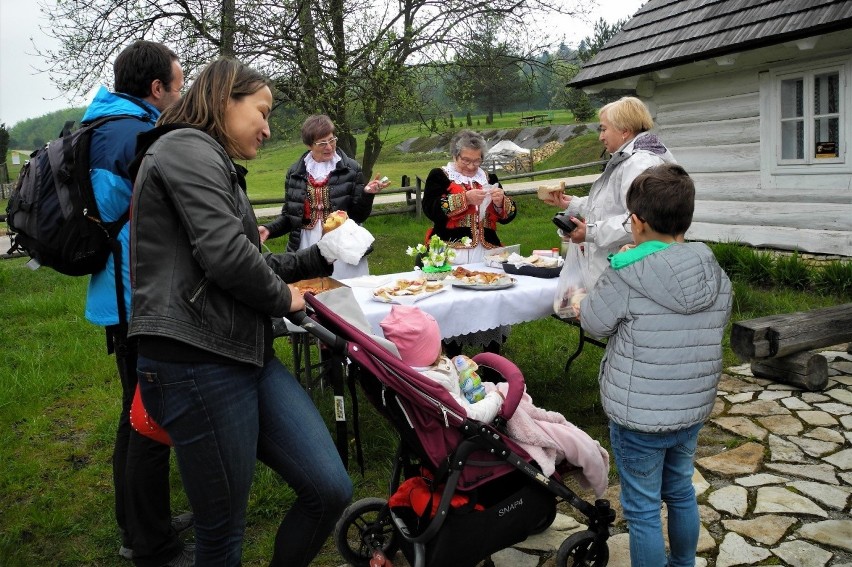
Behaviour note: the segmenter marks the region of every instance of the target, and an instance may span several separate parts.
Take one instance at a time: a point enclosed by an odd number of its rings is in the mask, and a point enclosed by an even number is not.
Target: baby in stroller
[[[473,395],[463,395],[457,366],[461,364],[475,364],[466,357],[459,355],[451,359],[443,354],[440,332],[437,323],[433,317],[414,306],[394,305],[390,312],[380,324],[386,338],[396,346],[402,360],[417,371],[442,385],[465,410],[469,418],[485,422],[493,421],[501,407],[504,395],[495,389],[476,399]]]
[[[593,489],[597,498],[601,498],[608,484],[609,456],[605,449],[585,432],[570,423],[561,414],[536,407],[528,394],[525,394],[511,419],[507,423],[507,433],[536,460],[545,475],[553,474],[558,463],[568,462],[579,468],[576,472],[581,486]],[[441,351],[441,338],[439,326],[432,316],[415,306],[394,305],[380,325],[386,338],[396,346],[402,361],[443,386],[465,410],[469,418],[488,423],[494,420],[506,395],[500,390],[508,385],[484,382],[485,396],[477,401],[473,401],[463,394],[457,366],[470,360],[465,357],[456,357],[451,360]]]
[[[544,474],[540,461],[553,470],[554,455],[566,448],[549,447],[533,459],[508,431],[508,423],[519,424],[521,409],[564,417],[534,407],[525,392],[525,382],[519,368],[506,359],[490,352],[472,357],[481,370],[488,369],[501,377],[498,385],[485,383],[491,393],[478,404],[464,399],[455,370],[440,358],[440,334],[435,320],[420,311],[393,306],[396,318],[406,322],[402,331],[389,320],[384,322],[386,337],[373,335],[349,288],[343,287],[317,296],[305,294],[312,313],[307,323],[295,321],[317,337],[338,357],[346,356],[348,377],[381,416],[387,419],[399,436],[386,498],[366,497],[352,503],[338,520],[333,537],[340,555],[354,567],[387,566],[398,549],[413,567],[473,567],[491,555],[548,528],[557,516],[557,503],[569,504],[585,517],[586,528],[569,534],[557,550],[556,567],[587,565],[602,567],[608,562],[607,540],[615,515],[606,498],[587,503],[562,482],[567,466],[560,465],[552,475]],[[599,490],[606,486],[608,456],[587,434],[585,441],[573,443],[590,460],[584,475],[596,469],[601,480]],[[478,421],[467,414],[481,410],[485,419],[497,412],[492,421]],[[564,458],[571,466],[580,462],[568,449]],[[395,338],[402,349],[387,338]],[[488,534],[471,538],[469,534]],[[555,427],[566,429],[565,422]]]

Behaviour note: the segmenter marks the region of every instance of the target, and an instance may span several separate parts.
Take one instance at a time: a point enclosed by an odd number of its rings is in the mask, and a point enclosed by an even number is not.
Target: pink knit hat
[[[408,365],[418,367],[430,366],[437,360],[441,352],[441,340],[440,329],[434,317],[414,306],[398,305],[394,304],[388,315],[380,322],[385,338],[395,344],[400,354],[400,358]]]

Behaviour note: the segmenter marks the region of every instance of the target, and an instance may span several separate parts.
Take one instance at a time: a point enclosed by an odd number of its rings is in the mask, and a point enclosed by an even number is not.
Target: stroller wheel
[[[577,566],[602,567],[607,566],[609,555],[607,541],[597,542],[595,533],[589,530],[585,530],[571,535],[562,543],[557,553],[556,562],[556,567],[573,567]]]
[[[398,536],[394,528],[387,505],[387,501],[380,498],[364,498],[350,505],[343,513],[335,526],[334,539],[337,548],[343,559],[354,567],[369,567],[371,558],[374,550],[379,549],[387,558],[392,558],[399,548]]]

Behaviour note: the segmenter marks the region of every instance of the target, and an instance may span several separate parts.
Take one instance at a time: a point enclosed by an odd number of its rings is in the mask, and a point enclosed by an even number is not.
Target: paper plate
[[[428,285],[433,286],[441,285],[437,289],[425,290],[416,293],[402,294],[396,294],[389,291],[394,288],[394,284],[379,287],[374,290],[372,296],[373,300],[384,303],[392,303],[408,305],[412,304],[432,296],[445,290],[445,287],[439,282],[428,282]],[[388,293],[380,293],[386,291]]]

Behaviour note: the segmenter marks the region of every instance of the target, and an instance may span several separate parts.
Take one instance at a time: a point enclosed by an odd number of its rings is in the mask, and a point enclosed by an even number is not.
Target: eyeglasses
[[[331,137],[330,139],[321,141],[315,141],[314,144],[316,146],[322,148],[330,146],[335,145],[338,139],[338,137]]]
[[[631,232],[631,228],[629,225],[631,222],[632,216],[635,215],[637,219],[641,222],[645,222],[644,219],[637,214],[628,212],[626,219],[622,222],[622,226],[625,231],[629,233]]]
[[[466,158],[459,157],[458,160],[459,161],[466,166],[470,167],[471,166],[479,167],[482,163],[483,159],[474,160],[470,160]]]

